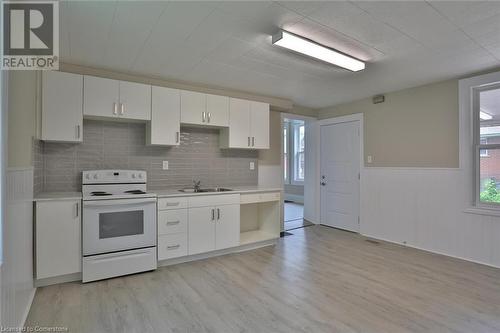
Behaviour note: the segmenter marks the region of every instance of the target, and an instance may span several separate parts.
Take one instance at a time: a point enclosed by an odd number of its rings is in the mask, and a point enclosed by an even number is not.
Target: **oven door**
[[[83,222],[82,226],[83,242],[83,255],[85,256],[119,251],[147,247],[156,246],[156,198],[138,198],[136,199],[101,200],[83,201]]]

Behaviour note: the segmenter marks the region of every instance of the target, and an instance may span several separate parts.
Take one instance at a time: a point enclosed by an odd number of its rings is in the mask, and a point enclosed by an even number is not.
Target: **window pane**
[[[480,102],[479,105],[480,109],[478,114],[480,126],[480,144],[496,144],[500,143],[500,88],[487,90],[479,92],[479,98]]]
[[[500,203],[500,149],[488,149],[486,155],[481,154],[480,159],[480,201],[487,203]]]
[[[305,130],[304,125],[301,125],[299,128],[299,151],[303,152],[304,151],[305,143],[305,135],[304,137]]]

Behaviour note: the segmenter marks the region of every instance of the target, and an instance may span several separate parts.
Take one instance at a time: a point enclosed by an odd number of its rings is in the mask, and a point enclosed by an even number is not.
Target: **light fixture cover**
[[[489,114],[483,111],[480,111],[479,114],[480,119],[483,120],[491,120],[493,117]]]
[[[272,43],[279,46],[323,61],[338,66],[345,68],[352,71],[359,71],[365,69],[365,63],[359,60],[335,50],[317,43],[308,39],[283,30],[281,30],[272,37]]]

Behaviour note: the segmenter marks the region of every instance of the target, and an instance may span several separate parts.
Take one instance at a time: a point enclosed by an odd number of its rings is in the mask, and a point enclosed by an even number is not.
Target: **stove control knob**
[[[98,174],[94,174],[94,178],[93,176],[94,179],[98,179]]]
[[[90,179],[90,174],[86,174],[86,179]]]
[[[139,173],[138,176],[138,178],[143,178],[142,173]]]
[[[132,178],[135,179],[136,178],[136,174],[132,174]]]

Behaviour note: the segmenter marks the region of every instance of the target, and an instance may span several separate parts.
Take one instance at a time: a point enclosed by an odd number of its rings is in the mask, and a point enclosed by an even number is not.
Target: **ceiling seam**
[[[103,59],[101,60],[105,60],[105,59],[107,52],[112,29],[114,24],[117,10],[117,1],[114,1],[114,6],[113,15],[108,31],[105,46],[106,44],[102,57]]]
[[[155,27],[157,26],[161,18],[171,3],[167,3],[154,23],[155,24],[152,24],[149,32],[134,58],[134,59],[130,65],[128,71],[129,72],[133,71],[133,68],[140,56],[144,50],[145,46],[149,40]]]
[[[487,53],[492,57],[499,62],[500,62],[500,58],[497,58],[494,54],[484,47],[479,43],[471,36],[459,26],[453,22],[443,13],[426,0],[425,1],[425,3],[438,13],[438,14],[460,31],[475,44],[480,48]]]

